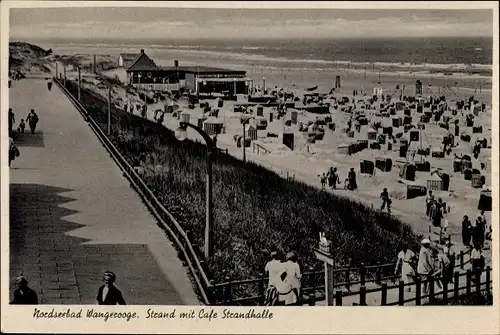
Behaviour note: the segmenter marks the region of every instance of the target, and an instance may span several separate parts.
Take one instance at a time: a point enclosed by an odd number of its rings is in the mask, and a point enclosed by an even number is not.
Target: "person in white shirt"
[[[416,255],[409,249],[407,244],[403,244],[402,249],[398,254],[396,263],[395,274],[397,274],[400,263],[401,265],[401,281],[402,279],[406,285],[412,282],[414,274],[414,270],[411,265],[411,262]],[[408,287],[408,291],[411,292],[411,287]]]
[[[271,252],[271,256],[272,260],[268,262],[265,266],[265,271],[267,275],[268,273],[269,279],[268,286],[276,286],[279,281],[281,281],[280,275],[285,271],[283,263],[282,263],[278,254],[276,251],[272,251],[274,252]]]
[[[431,243],[429,239],[425,239],[421,241],[422,246],[420,250],[418,264],[417,269],[417,273],[421,276],[424,283],[424,294],[428,293],[429,285],[429,277],[433,274],[434,270],[434,262],[430,246]]]
[[[287,261],[284,263],[284,267],[287,273],[286,281],[288,281],[292,287],[298,299],[300,297],[300,293],[301,283],[300,283],[302,276],[295,252],[289,252],[286,256]]]

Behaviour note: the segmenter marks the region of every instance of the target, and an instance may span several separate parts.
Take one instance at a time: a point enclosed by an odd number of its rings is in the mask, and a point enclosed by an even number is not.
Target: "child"
[[[25,125],[24,119],[21,119],[21,121],[19,125],[20,132],[23,133],[24,133]]]
[[[322,189],[325,189],[326,182],[327,178],[325,173],[323,173],[320,177],[320,178]]]

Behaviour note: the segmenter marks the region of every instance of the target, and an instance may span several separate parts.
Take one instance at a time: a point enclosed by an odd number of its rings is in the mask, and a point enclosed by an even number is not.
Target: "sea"
[[[292,85],[308,87],[319,85],[320,89],[329,90],[336,75],[341,74],[343,81],[350,80],[356,86],[365,84],[369,86],[382,82],[391,87],[397,79],[397,84],[409,84],[429,74],[435,77],[432,81],[432,86],[441,86],[453,84],[472,89],[491,87],[492,74],[493,38],[477,38],[446,38],[348,39],[298,39],[216,39],[113,39],[57,39],[29,41],[46,49],[52,48],[56,54],[106,54],[118,57],[120,53],[138,53],[142,48],[159,66],[173,66],[174,60],[179,60],[180,66],[212,66],[247,71],[247,76],[256,81],[261,81],[264,76],[269,84],[285,87]],[[396,74],[397,78],[388,78],[384,73],[392,75]]]
[[[352,65],[377,63],[392,66],[424,65],[430,67],[453,66],[458,68],[467,66],[484,67],[491,67],[493,56],[493,38],[478,37],[474,38],[418,38],[364,39],[360,38],[350,39],[326,39],[322,38],[314,39],[216,39],[126,39],[54,39],[43,42],[56,45],[84,45],[128,49],[142,47],[151,48],[158,50],[180,49],[198,53],[208,53],[231,57],[245,57],[252,60],[283,62],[294,64],[306,63],[313,64],[327,64],[348,63]]]

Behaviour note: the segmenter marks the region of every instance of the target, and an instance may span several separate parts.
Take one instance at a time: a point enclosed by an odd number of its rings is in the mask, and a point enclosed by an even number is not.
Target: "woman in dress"
[[[471,244],[472,225],[467,215],[464,215],[462,223],[462,239],[463,243],[466,247],[470,247],[472,245]]]
[[[398,254],[396,263],[395,274],[397,274],[399,269],[399,265],[401,264],[401,279],[405,284],[409,284],[413,281],[413,277],[415,273],[413,267],[412,269],[411,263],[416,256],[409,248],[408,250],[408,246],[405,242],[402,247],[402,249]],[[411,287],[408,285],[408,292],[411,292]]]

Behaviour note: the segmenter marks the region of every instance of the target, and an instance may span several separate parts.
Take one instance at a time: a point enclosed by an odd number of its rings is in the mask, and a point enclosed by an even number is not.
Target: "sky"
[[[126,38],[148,39],[177,38],[236,38],[240,39],[285,38],[337,38],[420,37],[450,37],[493,36],[493,10],[432,10],[410,9],[401,10],[371,9],[240,9],[161,8],[17,8],[10,11],[10,29],[11,39],[83,38],[111,38],[115,39]]]

